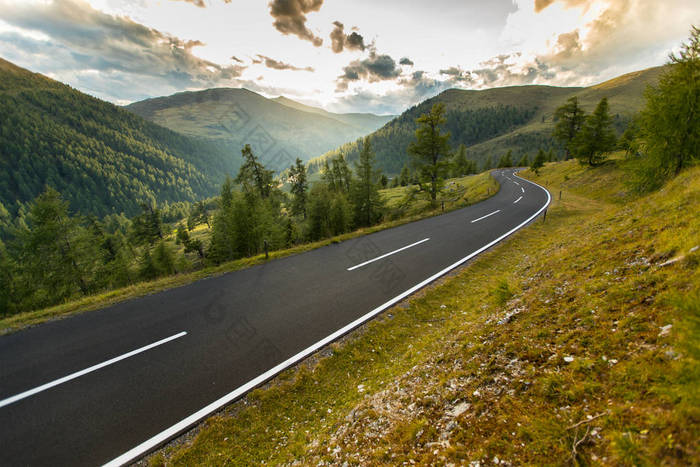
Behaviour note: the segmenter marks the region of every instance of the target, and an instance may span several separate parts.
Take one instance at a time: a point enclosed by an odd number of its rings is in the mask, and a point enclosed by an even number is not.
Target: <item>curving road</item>
[[[541,214],[551,199],[546,189],[516,176],[513,169],[493,171],[502,188],[495,196],[477,205],[319,249],[126,302],[0,337],[0,465],[121,465],[135,459],[193,425],[197,421],[420,288],[516,231]]]

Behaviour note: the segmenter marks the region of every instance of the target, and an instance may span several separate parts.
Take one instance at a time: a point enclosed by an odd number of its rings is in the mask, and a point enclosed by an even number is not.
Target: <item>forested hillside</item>
[[[259,155],[269,168],[278,171],[288,168],[297,158],[307,161],[345,143],[367,134],[379,128],[391,118],[369,114],[334,114],[284,98],[268,99],[247,89],[218,88],[194,92],[181,92],[171,96],[149,99],[131,104],[124,108],[158,124],[192,137],[197,137],[207,141],[215,141],[236,152],[246,144],[250,144],[254,152]]]
[[[411,108],[372,134],[372,141],[377,153],[377,163],[386,173],[397,174],[408,160],[407,148],[417,127],[415,121],[418,116],[426,112],[436,103],[443,103],[447,111],[447,128],[451,133],[450,143],[454,150],[460,144],[467,145],[469,158],[477,161],[481,168],[489,155],[495,160],[510,149],[516,161],[525,153],[532,157],[540,149],[563,153],[563,148],[551,138],[554,110],[572,96],[578,96],[580,104],[586,112],[591,112],[601,98],[607,96],[616,129],[621,132],[630,120],[632,115],[643,106],[643,92],[647,85],[656,83],[664,67],[657,67],[624,75],[597,85],[585,88],[543,86],[537,85],[496,88],[478,91],[453,89],[448,90]],[[356,160],[358,152],[357,142],[350,142],[311,161],[308,166],[311,173],[318,172],[324,160],[343,153],[350,162]]]
[[[140,203],[191,201],[213,195],[227,173],[233,174],[240,164],[240,153],[228,153],[223,147],[211,142],[200,142],[161,127],[116,106],[84,94],[41,75],[32,73],[0,59],[0,215],[7,210],[13,216],[26,203],[38,196],[48,186],[60,191],[75,212],[100,216],[122,212],[132,216],[140,211]]]

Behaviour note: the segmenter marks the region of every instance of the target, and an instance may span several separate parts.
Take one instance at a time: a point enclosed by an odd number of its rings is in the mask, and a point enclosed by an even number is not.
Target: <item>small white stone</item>
[[[568,363],[570,363],[574,361],[574,357],[570,356],[566,356],[565,358],[564,356],[564,361]]]

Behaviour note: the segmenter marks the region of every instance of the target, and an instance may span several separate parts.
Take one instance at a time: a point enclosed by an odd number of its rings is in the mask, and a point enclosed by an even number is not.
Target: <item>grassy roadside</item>
[[[478,258],[469,265],[394,308],[331,347],[331,355],[290,370],[204,423],[191,440],[165,448],[148,459],[152,465],[336,464],[366,465],[427,464],[540,464],[691,465],[700,463],[697,447],[700,416],[699,384],[700,285],[700,230],[700,168],[687,171],[657,193],[633,201],[615,194],[624,191],[621,172],[612,164],[601,169],[584,169],[571,162],[548,164],[539,175],[523,174],[556,192],[563,185],[563,197],[550,207],[546,223],[537,222]],[[577,183],[588,176],[595,184]]]
[[[127,300],[181,286],[206,278],[250,267],[273,259],[282,258],[358,237],[418,220],[440,214],[442,209],[431,210],[423,206],[419,209],[414,207],[407,211],[398,219],[385,222],[369,228],[365,228],[320,241],[298,245],[292,248],[270,252],[269,259],[263,254],[228,262],[221,265],[161,278],[151,281],[138,283],[130,286],[89,296],[73,301],[40,310],[16,314],[0,319],[0,335],[20,330],[28,326],[36,325],[46,321],[98,309]],[[445,211],[457,209],[482,201],[498,191],[498,183],[487,172],[478,175],[451,180],[454,195],[445,204]],[[406,191],[405,187],[382,190],[389,209],[395,209]],[[196,238],[208,238],[203,225],[192,235]]]

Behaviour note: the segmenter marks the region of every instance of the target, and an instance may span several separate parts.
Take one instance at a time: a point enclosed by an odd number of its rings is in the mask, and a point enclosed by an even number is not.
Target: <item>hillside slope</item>
[[[691,208],[700,201],[700,168],[686,171],[660,191],[636,200],[625,194],[617,161],[592,170],[571,161],[547,165],[534,180],[553,191],[564,190],[561,201],[556,195],[545,222],[539,220],[451,276],[397,306],[295,370],[288,371],[153,456],[150,465],[268,464],[333,465],[551,465],[692,465],[697,463],[700,413],[697,386],[700,381],[698,345],[700,314],[700,214]]]
[[[285,97],[281,96],[272,100],[276,102],[308,113],[313,113],[337,120],[360,130],[363,134],[368,134],[376,130],[396,117],[395,115],[377,115],[369,113],[346,113],[342,114],[329,112],[323,109],[306,105]]]
[[[203,144],[147,121],[114,105],[89,96],[39,74],[32,73],[0,58],[0,204],[14,215],[21,205],[33,199],[49,185],[61,192],[73,210],[86,214],[102,215],[123,212],[129,215],[137,213],[141,202],[191,201],[215,194],[224,174],[234,172],[240,164],[239,157],[233,157],[215,144]]]
[[[477,91],[471,90],[450,89],[411,108],[372,134],[379,166],[388,174],[397,174],[408,160],[406,149],[414,137],[416,118],[427,111],[436,103],[441,102],[446,106],[448,123],[445,128],[451,132],[451,146],[465,144],[468,148],[469,157],[482,164],[490,154],[496,160],[508,150],[512,150],[517,161],[523,153],[534,154],[539,148],[561,151],[560,147],[551,138],[554,111],[570,97],[577,96],[584,110],[591,112],[602,97],[607,97],[618,131],[622,129],[634,113],[641,109],[643,102],[643,92],[646,86],[657,81],[664,67],[657,67],[624,75],[597,85],[586,88],[574,87],[559,87],[536,85],[503,87]],[[325,159],[343,152],[351,161],[356,159],[358,152],[357,142],[351,142],[310,161],[309,165],[311,172],[317,172]]]
[[[285,98],[272,100],[245,89],[218,88],[194,92],[182,92],[169,96],[149,99],[128,105],[126,109],[165,127],[190,136],[216,141],[228,148],[233,153],[237,153],[244,144],[251,144],[252,148],[270,168],[281,170],[290,166],[297,157],[306,161],[344,143],[377,129],[389,119],[372,115],[352,114],[348,115],[334,114],[298,103]]]

